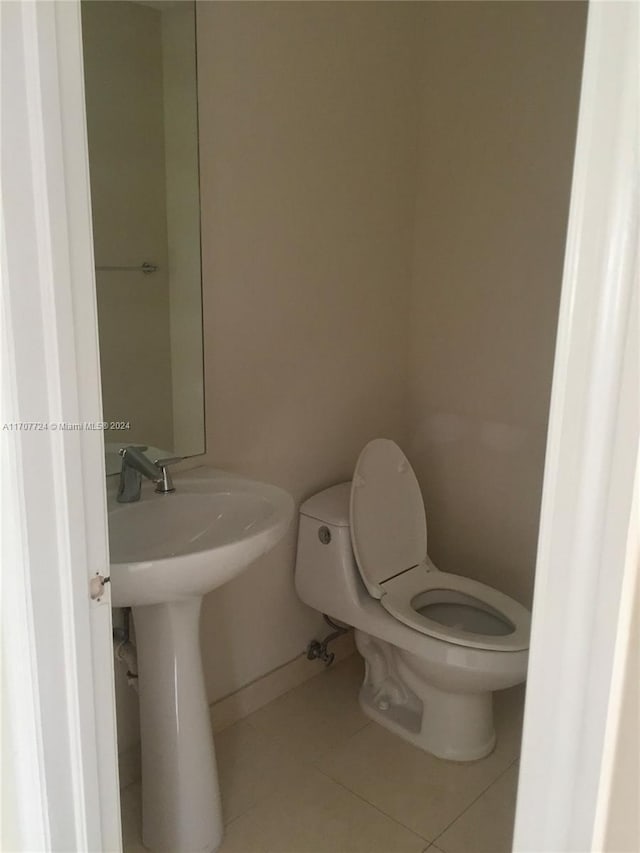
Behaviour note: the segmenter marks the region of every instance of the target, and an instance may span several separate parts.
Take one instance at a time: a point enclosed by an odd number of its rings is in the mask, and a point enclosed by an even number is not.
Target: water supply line
[[[128,686],[138,692],[138,678],[137,655],[136,647],[130,640],[130,626],[131,608],[122,608],[122,624],[113,627],[113,642],[115,659],[126,666],[126,676]]]
[[[323,661],[327,667],[333,663],[335,656],[334,652],[329,652],[327,647],[330,643],[350,630],[348,626],[339,625],[328,616],[326,614],[322,614],[325,622],[334,630],[321,641],[316,640],[312,640],[307,647],[306,651],[308,660],[313,660],[318,659]]]

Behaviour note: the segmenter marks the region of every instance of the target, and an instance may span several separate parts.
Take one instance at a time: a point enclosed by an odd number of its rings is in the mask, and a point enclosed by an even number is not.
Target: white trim
[[[635,3],[593,3],[589,10],[583,80],[551,406],[532,625],[532,638],[514,846],[515,851],[589,851],[592,845],[627,538],[638,443],[638,408],[637,322],[629,322],[637,286],[638,194],[638,67],[639,4]]]
[[[316,676],[325,668],[321,661],[310,662],[307,658],[306,654],[302,654],[251,682],[238,690],[214,702],[210,707],[213,732],[216,734],[303,683]],[[351,631],[332,642],[330,649],[335,655],[335,664],[356,653],[353,632]]]
[[[12,850],[116,850],[121,848],[118,794],[109,589],[100,603],[91,604],[88,594],[88,577],[95,572],[109,575],[102,432],[62,430],[3,431],[3,450],[14,462],[3,498],[13,503],[17,524],[2,533],[14,573],[3,597],[3,636],[9,650],[21,635],[29,669],[24,679],[14,661],[3,669],[3,683],[11,699],[2,705],[15,740],[11,773],[20,814],[10,829]],[[77,423],[101,421],[100,382],[84,107],[79,3],[2,3],[2,150],[4,367],[3,384],[4,420],[12,422]],[[34,727],[41,731],[35,748],[26,748]],[[26,822],[30,813],[41,816],[33,832]],[[20,771],[24,759],[30,768],[28,776]]]
[[[626,565],[621,600],[621,604],[608,714],[608,723],[605,738],[596,813],[594,823],[594,836],[593,849],[599,851],[607,849],[606,842],[613,811],[614,784],[616,775],[616,762],[625,746],[620,743],[622,718],[626,691],[633,691],[632,680],[636,683],[640,673],[631,669],[633,635],[632,624],[640,606],[640,467],[637,467],[627,552]],[[633,833],[633,818],[638,829],[638,817],[636,813],[629,822],[626,831],[622,833],[630,838]],[[627,800],[632,802],[639,792],[631,790]],[[635,849],[632,841],[627,849]],[[636,756],[636,762],[640,762],[640,756]]]
[[[20,461],[9,436],[0,433],[0,465],[2,470],[0,499],[2,587],[2,679],[1,683],[2,713],[2,848],[8,849],[43,850],[50,848],[50,830],[46,802],[46,781],[43,770],[44,765],[36,655],[33,639],[33,620],[30,606],[30,579],[24,547],[26,532],[23,527]],[[12,329],[6,321],[6,311],[3,299],[0,331],[1,337],[2,397],[0,405],[0,422],[10,420],[17,409],[17,392],[12,360],[14,345]],[[7,282],[6,245],[3,220],[2,225],[2,281]]]

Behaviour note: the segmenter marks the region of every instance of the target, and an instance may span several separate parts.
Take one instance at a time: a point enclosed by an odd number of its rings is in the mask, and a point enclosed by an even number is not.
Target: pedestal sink
[[[138,657],[142,762],[143,843],[151,850],[184,853],[216,850],[222,839],[222,821],[215,755],[202,670],[198,630],[202,596],[240,573],[254,560],[271,549],[283,536],[293,517],[293,499],[282,489],[209,468],[200,468],[175,476],[175,493],[156,495],[151,484],[145,484],[140,502],[120,505],[109,495],[109,529],[111,560],[112,605],[132,607]]]

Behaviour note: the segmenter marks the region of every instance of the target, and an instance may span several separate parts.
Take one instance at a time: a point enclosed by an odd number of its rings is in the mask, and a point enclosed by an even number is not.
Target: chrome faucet
[[[120,449],[119,453],[122,458],[122,463],[117,497],[117,501],[121,503],[135,502],[140,499],[142,482],[142,475],[156,484],[156,492],[166,494],[175,491],[168,465],[181,461],[181,457],[171,457],[158,459],[153,462],[143,453],[147,446],[128,446]]]

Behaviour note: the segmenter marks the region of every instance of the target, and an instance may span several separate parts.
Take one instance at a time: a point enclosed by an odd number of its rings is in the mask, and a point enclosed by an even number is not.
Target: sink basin
[[[144,846],[153,851],[212,853],[222,841],[223,823],[213,739],[202,668],[199,638],[199,621],[202,596],[236,576],[281,539],[292,520],[294,505],[291,496],[280,488],[209,468],[200,468],[174,476],[175,492],[156,495],[150,482],[144,484],[140,502],[119,505],[115,499],[115,482],[108,493],[108,512],[113,606],[131,606],[135,628],[142,755],[142,830]],[[227,653],[222,644],[216,654]]]
[[[231,579],[279,541],[293,517],[293,500],[287,492],[276,487],[212,469],[204,468],[175,476],[176,491],[168,494],[155,494],[152,484],[146,485],[140,501],[132,504],[117,504],[114,494],[109,501],[109,526],[112,596],[113,606],[135,606],[169,602],[202,595]]]

